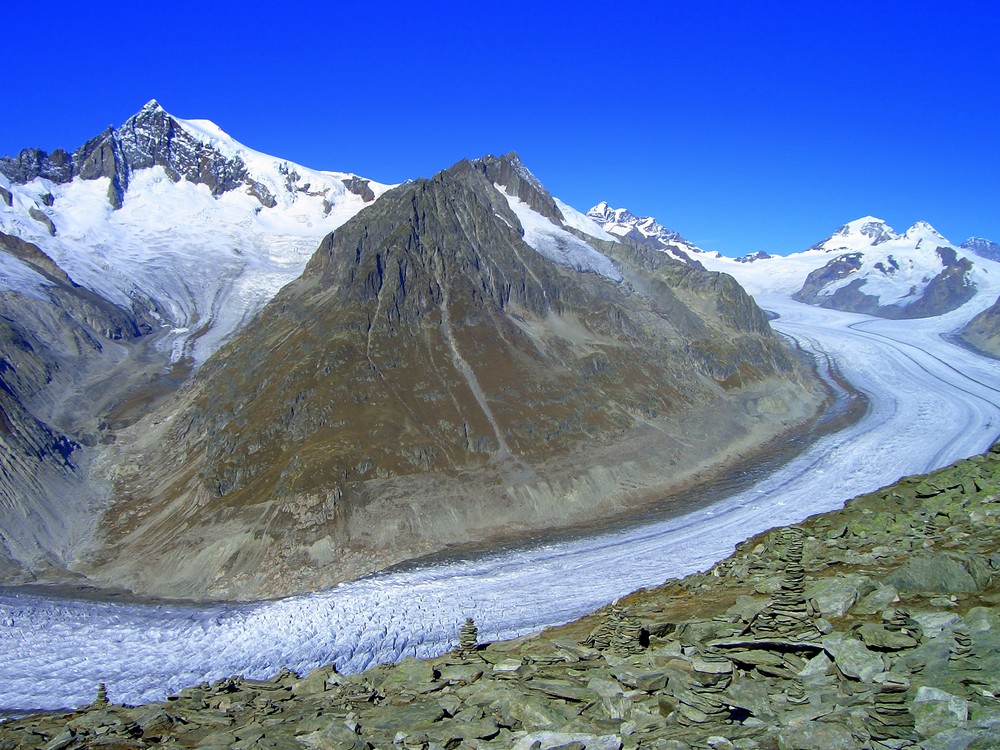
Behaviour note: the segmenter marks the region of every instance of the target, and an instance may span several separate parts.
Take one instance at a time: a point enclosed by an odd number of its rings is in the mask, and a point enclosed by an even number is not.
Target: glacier
[[[870,399],[866,415],[852,426],[820,438],[787,463],[709,505],[594,536],[510,548],[468,559],[447,560],[372,576],[309,595],[243,605],[142,604],[64,599],[19,591],[0,591],[0,713],[77,706],[91,702],[99,682],[105,682],[112,701],[134,703],[160,699],[186,686],[235,674],[263,678],[285,667],[301,672],[332,661],[344,673],[409,656],[428,657],[454,647],[463,619],[474,617],[482,639],[508,638],[571,620],[631,591],[709,568],[749,535],[842,506],[847,499],[896,481],[901,475],[926,472],[988,448],[1000,434],[1000,364],[949,342],[947,335],[959,322],[958,312],[936,318],[894,321],[806,306],[778,294],[760,294],[757,302],[779,316],[772,325],[816,357],[821,373],[831,366]]]

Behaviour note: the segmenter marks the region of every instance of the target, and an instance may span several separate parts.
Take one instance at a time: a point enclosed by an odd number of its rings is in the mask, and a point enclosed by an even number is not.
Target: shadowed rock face
[[[104,520],[104,549],[87,564],[89,574],[166,595],[255,597],[325,585],[453,544],[489,540],[620,512],[645,491],[654,492],[769,420],[753,404],[780,381],[781,417],[768,425],[773,435],[784,421],[806,417],[816,400],[801,387],[801,373],[768,328],[764,315],[731,278],[694,269],[630,243],[602,245],[622,270],[623,282],[553,264],[523,242],[520,222],[495,184],[559,222],[556,203],[514,157],[469,162],[388,193],[322,243],[300,279],[286,287],[252,323],[204,366],[192,387],[121,442],[137,447],[115,474],[117,505]]]
[[[64,564],[66,550],[87,528],[92,515],[88,507],[89,492],[79,437],[59,418],[67,416],[57,403],[97,362],[115,358],[104,350],[113,342],[132,342],[151,330],[150,324],[76,283],[37,246],[0,232],[0,256],[8,255],[38,275],[36,287],[19,292],[9,288],[0,291],[0,575],[5,575],[3,558],[34,569],[47,564]]]
[[[1000,359],[1000,299],[991,306],[970,320],[959,333],[960,337],[981,351]]]
[[[972,252],[981,257],[996,261],[1000,261],[1000,244],[989,239],[972,237],[962,243],[961,247]]]

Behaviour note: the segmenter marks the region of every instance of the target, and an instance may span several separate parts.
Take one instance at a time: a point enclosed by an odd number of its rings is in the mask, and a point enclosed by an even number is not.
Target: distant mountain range
[[[976,271],[969,253],[951,243],[926,222],[917,222],[900,236],[882,220],[865,216],[842,227],[828,239],[811,247],[810,251],[836,255],[833,259],[809,274],[800,290],[793,296],[797,300],[820,306],[893,318],[915,318],[935,316],[954,310],[970,300],[976,293]]]
[[[701,267],[695,257],[706,252],[684,238],[677,232],[666,229],[651,217],[637,217],[625,208],[614,209],[605,202],[600,202],[588,211],[587,215],[595,221],[607,232],[617,237],[625,237],[667,253],[676,259],[695,267]]]
[[[754,291],[785,290],[799,301],[819,306],[892,318],[919,318],[939,315],[959,308],[977,294],[977,281],[986,271],[981,260],[1000,261],[1000,246],[988,239],[972,238],[957,246],[946,239],[926,222],[917,222],[901,235],[882,220],[869,215],[845,224],[826,239],[799,253],[783,257],[760,252],[734,259],[701,250],[675,232],[666,229],[651,217],[638,219],[626,209],[612,209],[603,201],[588,212],[607,231],[624,237],[630,234],[644,238],[649,244],[680,259],[731,274]]]

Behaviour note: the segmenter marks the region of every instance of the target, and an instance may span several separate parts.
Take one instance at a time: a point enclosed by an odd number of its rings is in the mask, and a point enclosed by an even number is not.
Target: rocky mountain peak
[[[587,215],[602,224],[616,223],[618,224],[637,225],[641,220],[627,209],[623,208],[613,208],[606,201],[602,201],[587,211]]]
[[[660,242],[664,244],[682,243],[688,245],[688,249],[701,252],[698,248],[685,240],[678,232],[667,229],[657,222],[653,216],[638,217],[626,208],[613,208],[606,202],[602,201],[590,209],[587,215],[597,221],[607,231],[620,236],[626,236],[630,230],[634,230],[644,238]]]
[[[185,180],[208,186],[215,196],[243,186],[266,206],[275,205],[274,197],[268,189],[250,176],[247,166],[235,149],[220,150],[218,143],[211,143],[168,113],[153,98],[119,128],[110,127],[69,154],[60,148],[50,154],[38,149],[25,149],[16,157],[0,157],[0,172],[16,184],[24,184],[39,177],[61,184],[76,178],[91,180],[105,177],[110,180],[108,199],[115,208],[120,208],[133,173],[139,170],[159,166],[175,181]]]
[[[605,200],[588,210],[587,216],[595,221],[607,232],[615,236],[629,238],[664,252],[689,265],[700,268],[701,264],[691,258],[689,254],[699,254],[705,252],[683,237],[680,233],[665,228],[651,216],[639,217],[627,209],[611,207]]]
[[[967,302],[976,292],[976,284],[971,275],[972,262],[926,221],[917,221],[902,235],[896,234],[883,220],[867,216],[844,225],[828,239],[809,248],[836,256],[822,267],[812,271],[793,298],[810,304],[894,319],[930,317],[948,312]]]
[[[600,476],[638,445],[661,444],[682,427],[679,413],[704,409],[758,426],[740,388],[757,389],[779,378],[792,409],[813,401],[811,395],[795,390],[801,374],[767,326],[764,315],[731,279],[672,262],[661,253],[629,242],[601,244],[613,259],[558,224],[558,204],[513,155],[462,161],[437,175],[393,188],[326,237],[300,278],[289,285],[196,373],[190,387],[162,408],[174,415],[155,439],[141,438],[145,465],[163,466],[157,477],[122,475],[115,480],[122,499],[139,491],[136,530],[123,554],[115,535],[113,556],[94,558],[95,571],[128,578],[129,585],[159,587],[154,565],[132,570],[129,555],[141,553],[148,562],[154,534],[157,560],[193,559],[203,546],[183,533],[145,527],[169,502],[172,518],[187,518],[180,507],[198,503],[199,531],[219,523],[258,525],[266,503],[270,534],[287,533],[294,546],[253,543],[204,567],[182,561],[170,571],[186,593],[244,579],[245,562],[258,554],[269,559],[267,576],[247,578],[254,595],[288,592],[290,577],[320,586],[462,540],[491,538],[513,529],[578,523],[586,508],[626,493],[614,480],[591,496],[570,488],[588,471]],[[677,466],[654,460],[649,482],[674,481]],[[725,438],[715,434],[694,451],[699,462]],[[332,565],[306,562],[313,547]],[[592,447],[587,467],[569,459]],[[571,509],[563,499],[570,491],[576,499]]]
[[[538,213],[559,225],[563,225],[564,217],[553,197],[533,174],[524,165],[516,152],[512,151],[500,157],[488,155],[473,161],[463,160],[447,170],[449,174],[460,175],[468,171],[479,172],[495,185],[503,189],[506,194],[517,198]]]
[[[959,247],[982,257],[996,261],[1000,261],[1000,244],[991,240],[984,238],[970,237]]]

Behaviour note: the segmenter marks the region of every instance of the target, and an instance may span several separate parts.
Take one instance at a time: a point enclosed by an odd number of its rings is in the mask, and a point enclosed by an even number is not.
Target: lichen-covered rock
[[[969,705],[967,700],[934,687],[923,686],[918,689],[912,708],[916,731],[923,736],[931,736],[947,730],[961,728],[966,722],[968,718]]]
[[[841,617],[857,602],[859,598],[873,591],[873,584],[869,578],[856,574],[851,574],[813,580],[805,589],[805,597],[815,602],[821,614],[826,617]]]
[[[925,552],[913,554],[895,571],[887,578],[887,582],[899,591],[907,592],[963,593],[981,591],[990,575],[984,564],[973,557],[966,555],[959,556],[943,552]]]
[[[621,738],[613,735],[596,736],[579,733],[549,732],[545,731],[526,734],[518,739],[511,750],[569,750],[573,748],[577,750],[621,750],[623,744]]]
[[[811,721],[781,731],[778,735],[778,750],[817,750],[821,748],[825,750],[860,750],[864,745],[859,739],[855,738],[848,728],[838,723],[830,722]]]
[[[863,642],[841,633],[837,633],[823,638],[823,646],[832,659],[836,666],[846,677],[866,683],[871,682],[875,676],[885,670],[885,665],[882,658],[879,654],[868,649]]]

